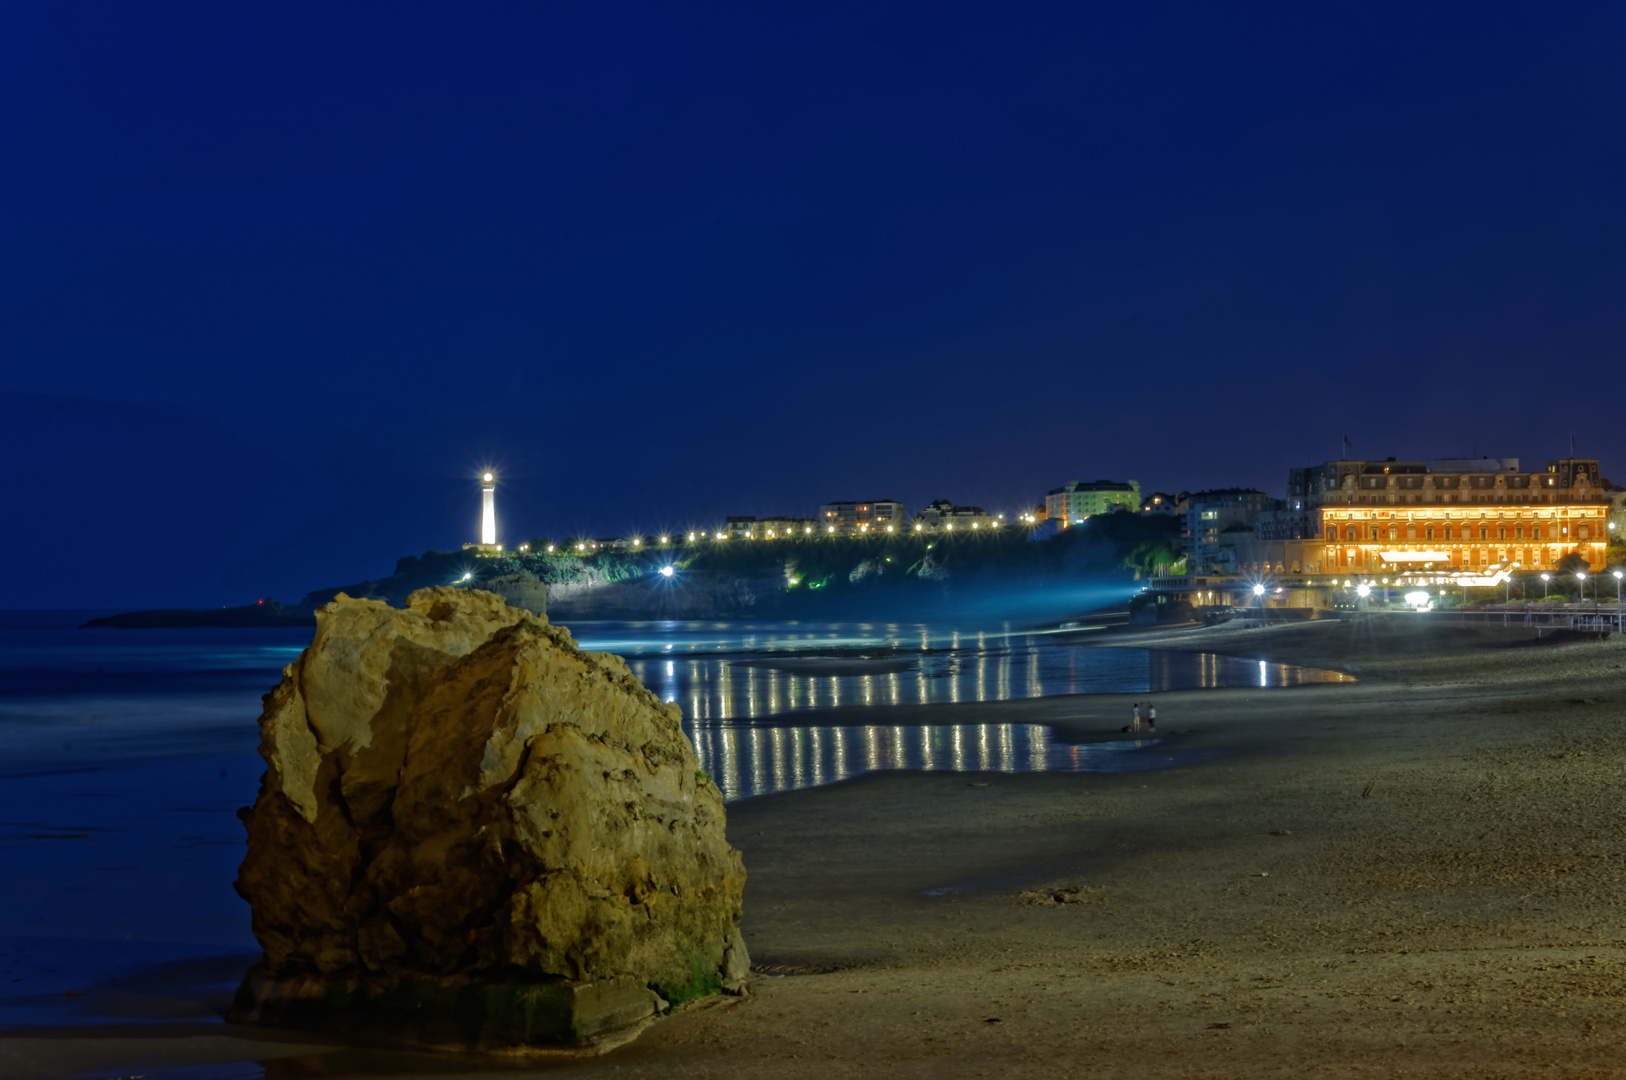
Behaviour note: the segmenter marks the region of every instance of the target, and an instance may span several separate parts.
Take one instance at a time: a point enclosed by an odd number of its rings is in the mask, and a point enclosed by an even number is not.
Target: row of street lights
[[[735,538],[725,531],[709,532],[702,530],[689,532],[686,537],[687,542],[724,541]],[[815,534],[813,527],[804,527],[800,535],[790,528],[779,532],[767,529],[762,539],[792,539],[798,536],[811,536]],[[882,529],[878,525],[872,534],[868,525],[860,525],[857,532],[844,534],[854,536],[893,534],[897,531],[894,525],[888,524]],[[581,553],[597,549],[598,544],[579,540],[572,546],[576,552]],[[642,538],[633,538],[630,543],[631,548],[640,549],[643,545]],[[829,536],[836,536],[839,529],[835,526],[827,526],[824,533]],[[660,536],[659,546],[668,546],[671,541],[669,536]],[[986,526],[989,531],[997,530],[1001,523],[995,520]],[[956,530],[953,522],[942,525],[943,531],[952,532]],[[982,527],[981,523],[974,522],[969,525],[969,531],[979,531]],[[926,527],[917,522],[913,527],[914,533],[922,533]],[[546,548],[547,553],[555,553],[557,545],[549,544]],[[753,534],[746,534],[742,539],[755,540],[760,538]],[[520,551],[529,551],[529,545],[521,545]]]
[[[1617,582],[1617,604],[1622,603],[1623,591],[1623,581],[1626,581],[1626,570],[1617,569],[1610,572]],[[1578,599],[1584,601],[1585,584],[1589,576],[1585,571],[1578,571],[1574,574],[1578,582]],[[1548,597],[1552,575],[1544,572],[1539,575],[1544,584],[1544,601]],[[1597,600],[1595,584],[1594,589],[1594,599]]]

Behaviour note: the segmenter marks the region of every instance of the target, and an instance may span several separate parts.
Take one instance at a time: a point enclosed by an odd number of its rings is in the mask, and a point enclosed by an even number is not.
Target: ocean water
[[[982,735],[934,728],[932,737],[897,743],[869,729],[887,728],[886,706],[993,701],[1081,693],[1135,693],[1235,686],[1281,687],[1348,678],[1340,673],[1217,656],[1118,648],[1085,648],[1061,642],[1057,635],[997,627],[970,630],[926,625],[678,622],[588,623],[571,627],[581,647],[618,653],[651,691],[683,708],[685,728],[708,770],[723,764],[739,734],[759,725],[805,731],[806,754],[782,768],[745,770],[729,798],[785,789],[777,779],[755,784],[758,773],[828,783],[870,768],[1025,769],[1067,766],[1071,751],[1051,753],[1044,730],[1013,732],[1022,749],[981,756]],[[0,776],[66,768],[105,768],[120,762],[253,751],[261,697],[309,641],[310,630],[82,630],[88,612],[0,613]],[[826,752],[837,744],[864,746],[863,752]],[[798,713],[820,714],[800,723]]]
[[[1110,647],[1082,648],[1057,634],[1017,629],[1008,624],[973,629],[902,623],[833,624],[644,622],[580,624],[572,628],[582,646],[622,654],[634,674],[662,699],[682,706],[685,728],[704,766],[729,800],[832,782],[877,769],[976,771],[1120,771],[1169,766],[1169,755],[1142,753],[1158,741],[1069,744],[1054,741],[1047,726],[1031,724],[900,725],[886,717],[888,706],[997,701],[1071,694],[1130,693],[1245,686],[1283,687],[1348,678],[1341,673],[1220,656]]]
[[[263,766],[256,752],[260,699],[309,640],[309,630],[92,631],[77,629],[90,612],[0,613],[0,980],[0,1028],[159,1021],[214,1024],[255,950],[246,907],[231,890],[244,839],[235,811],[252,801]],[[585,623],[571,628],[584,647],[621,653],[652,691],[683,706],[685,730],[728,800],[828,783],[879,769],[1128,771],[1189,765],[1199,760],[1156,739],[1075,745],[1056,742],[1046,727],[1029,724],[903,724],[889,714],[895,705],[1237,685],[1289,686],[1343,675],[1215,657],[1075,647],[1046,634],[894,624]]]

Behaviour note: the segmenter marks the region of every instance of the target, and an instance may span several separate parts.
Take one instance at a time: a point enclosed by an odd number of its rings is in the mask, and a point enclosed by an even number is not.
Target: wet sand
[[[730,832],[750,871],[744,929],[759,970],[750,996],[667,1019],[629,1046],[592,1062],[520,1070],[660,1077],[1018,1076],[1626,1076],[1626,642],[1528,646],[1522,633],[1398,622],[1160,632],[1111,643],[1189,648],[1353,671],[1359,682],[1267,690],[1194,691],[1154,695],[1169,755],[1207,763],[1134,775],[877,773],[838,785],[753,799],[730,807]],[[323,1048],[263,1033],[215,1027],[0,1039],[0,1073],[59,1074],[259,1058],[270,1076],[472,1073],[500,1062]],[[1034,722],[1076,739],[1122,738],[1128,695],[924,707],[937,723]]]

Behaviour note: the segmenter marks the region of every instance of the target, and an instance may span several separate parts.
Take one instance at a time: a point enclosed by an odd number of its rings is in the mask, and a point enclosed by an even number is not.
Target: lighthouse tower
[[[488,470],[481,474],[482,507],[480,535],[480,546],[495,546],[497,542],[497,534],[494,497],[496,483],[494,472]]]

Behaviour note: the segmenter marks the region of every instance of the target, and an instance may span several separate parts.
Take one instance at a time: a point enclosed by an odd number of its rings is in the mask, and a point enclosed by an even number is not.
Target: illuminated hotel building
[[[1517,460],[1486,459],[1434,461],[1335,461],[1290,472],[1286,517],[1298,517],[1298,541],[1276,544],[1284,552],[1298,547],[1304,573],[1371,573],[1416,570],[1477,570],[1497,566],[1525,570],[1550,568],[1567,554],[1578,553],[1593,568],[1604,567],[1609,501],[1595,459],[1561,459],[1548,462],[1545,472],[1520,472]]]

